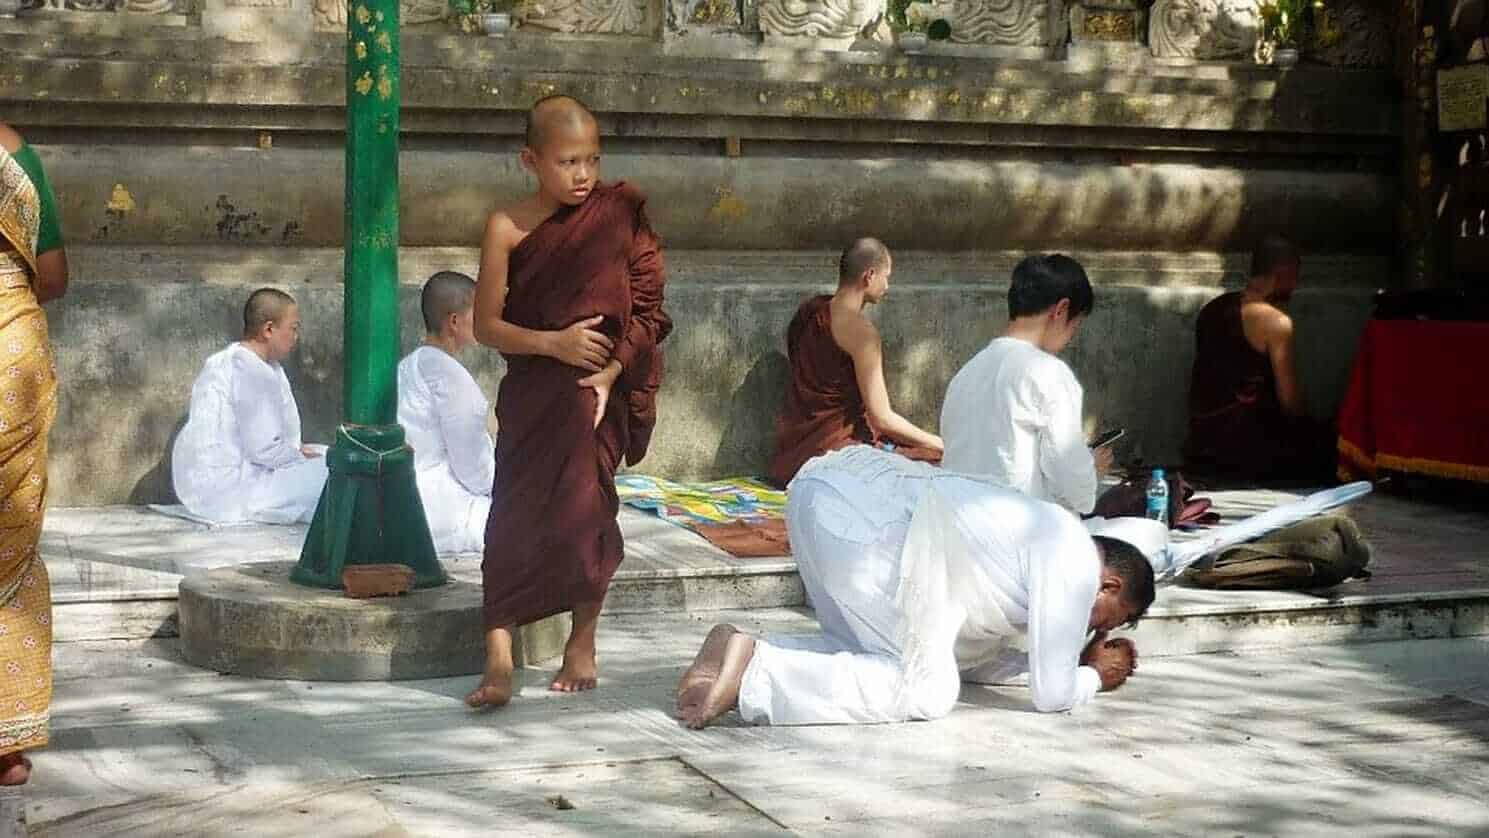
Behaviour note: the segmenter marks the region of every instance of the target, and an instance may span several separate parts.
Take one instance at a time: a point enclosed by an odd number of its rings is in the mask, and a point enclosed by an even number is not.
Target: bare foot
[[[682,714],[682,721],[688,728],[701,729],[720,716],[737,706],[738,698],[744,672],[753,656],[755,642],[753,637],[736,631],[727,641],[722,663],[719,673],[701,702],[691,707]]]
[[[566,648],[562,666],[551,683],[549,689],[558,692],[578,692],[591,690],[597,687],[597,666],[595,649],[591,644],[585,649],[582,644],[577,648],[573,646]]]
[[[464,699],[471,708],[492,707],[500,707],[510,702],[513,692],[513,672],[509,669],[488,669],[484,674],[480,685]]]
[[[31,772],[32,764],[30,760],[21,753],[17,752],[0,757],[0,786],[15,786],[27,783]]]
[[[691,708],[695,708],[705,700],[713,683],[719,676],[729,638],[739,632],[733,625],[717,624],[710,630],[698,652],[693,663],[680,679],[676,692],[678,718],[683,718]]]
[[[511,634],[508,628],[496,628],[487,630],[486,639],[487,660],[482,680],[478,687],[465,698],[466,703],[473,708],[490,707],[500,707],[510,702],[514,689],[514,664],[511,652]]]

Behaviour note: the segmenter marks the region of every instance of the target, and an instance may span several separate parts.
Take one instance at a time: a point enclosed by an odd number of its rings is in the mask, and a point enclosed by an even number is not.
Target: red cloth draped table
[[[1371,320],[1367,324],[1339,416],[1340,477],[1345,480],[1374,477],[1378,469],[1489,483],[1489,323],[1416,320]]]

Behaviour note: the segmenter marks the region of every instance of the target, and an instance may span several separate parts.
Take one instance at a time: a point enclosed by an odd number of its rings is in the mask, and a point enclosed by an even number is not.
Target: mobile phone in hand
[[[1125,429],[1119,428],[1109,430],[1100,434],[1091,444],[1090,448],[1100,448],[1110,445],[1125,435]]]

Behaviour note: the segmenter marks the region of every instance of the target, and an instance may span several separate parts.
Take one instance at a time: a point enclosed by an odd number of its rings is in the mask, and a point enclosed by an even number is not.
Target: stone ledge
[[[1208,161],[1129,164],[1118,154],[1093,154],[1074,160],[1025,153],[921,155],[914,149],[860,155],[848,146],[826,155],[777,154],[729,158],[720,154],[606,153],[606,177],[636,181],[647,191],[649,216],[670,247],[687,249],[762,250],[832,249],[861,235],[877,235],[893,246],[913,244],[923,250],[963,251],[1031,248],[1105,250],[1246,250],[1263,234],[1281,229],[1318,250],[1384,250],[1393,233],[1394,179],[1383,172],[1351,171],[1308,160],[1258,161],[1264,168],[1218,165]],[[68,242],[294,246],[339,244],[344,228],[344,154],[334,148],[233,148],[37,143],[55,190]],[[404,246],[475,244],[492,207],[531,189],[511,150],[477,146],[468,150],[406,151],[401,156],[401,236]]]
[[[563,90],[602,105],[609,116],[635,115],[622,126],[660,115],[805,120],[887,120],[899,122],[1341,135],[1391,139],[1398,133],[1399,116],[1383,74],[1311,69],[1297,71],[1284,83],[1263,68],[1230,68],[1218,78],[1065,67],[1058,62],[985,62],[943,57],[804,62],[796,73],[782,74],[773,60],[683,59],[653,53],[630,56],[614,50],[563,50],[452,42],[448,48],[407,46],[402,74],[404,110],[412,126],[426,113],[456,110],[490,116],[521,113],[539,96]],[[120,49],[56,47],[45,56],[28,55],[27,38],[0,34],[0,50],[17,54],[0,73],[0,101],[102,106],[117,102],[148,109],[231,105],[253,109],[340,109],[346,86],[339,63],[297,63],[278,56],[274,64],[251,64],[188,42],[162,41],[159,55],[120,59]],[[613,74],[594,70],[597,61],[646,63],[644,72]]]

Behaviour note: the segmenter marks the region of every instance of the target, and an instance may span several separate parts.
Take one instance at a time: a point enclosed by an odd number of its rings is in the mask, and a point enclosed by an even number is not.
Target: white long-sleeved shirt
[[[1087,640],[1091,610],[1099,590],[1100,560],[1095,545],[1079,521],[1056,506],[859,445],[810,461],[789,487],[788,524],[803,582],[823,630],[820,638],[771,638],[758,644],[740,691],[740,709],[746,719],[781,724],[884,722],[943,716],[955,702],[962,678],[983,682],[995,670],[1004,679],[1028,671],[1032,701],[1039,711],[1061,711],[1090,701],[1101,687],[1098,673],[1078,660]]]
[[[414,449],[417,482],[437,550],[442,553],[481,551],[495,472],[494,444],[485,423],[491,406],[474,378],[458,360],[437,347],[425,345],[413,350],[398,366],[398,421],[405,428],[406,440]]]
[[[979,352],[951,379],[943,404],[940,426],[945,445],[942,467],[1049,501],[1080,515],[1092,511],[1098,485],[1093,455],[1086,444],[1082,418],[1083,390],[1068,366],[1058,358],[1021,339],[1000,336]]]
[[[308,519],[326,477],[324,458],[306,458],[302,452],[301,421],[288,378],[279,364],[268,362],[237,341],[209,357],[193,385],[188,420],[175,441],[172,456],[172,483],[181,502],[193,513],[217,522],[252,520],[286,523]]]

